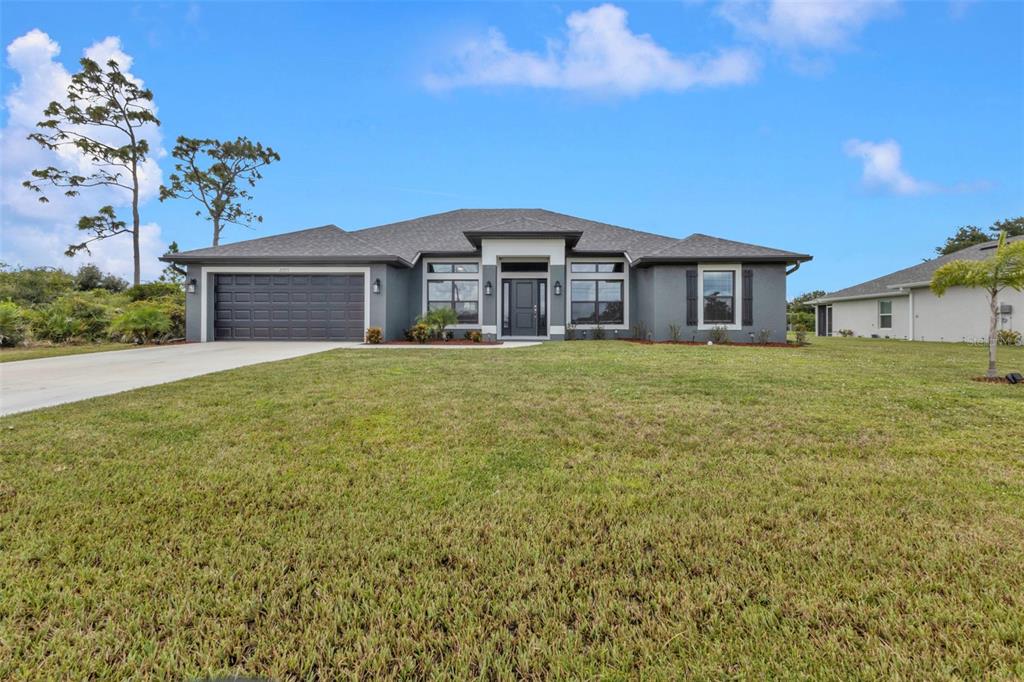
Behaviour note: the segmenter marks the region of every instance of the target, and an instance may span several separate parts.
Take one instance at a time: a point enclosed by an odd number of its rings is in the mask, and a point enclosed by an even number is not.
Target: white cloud
[[[567,33],[565,43],[549,41],[544,55],[511,48],[500,31],[492,28],[486,37],[467,41],[458,48],[454,57],[454,67],[450,72],[429,74],[424,80],[426,87],[437,90],[474,86],[522,86],[633,95],[648,91],[681,91],[697,86],[717,86],[744,83],[754,79],[759,66],[755,57],[747,50],[722,50],[715,54],[702,54],[678,57],[656,43],[649,35],[633,33],[628,27],[626,11],[610,3],[584,11],[572,12],[567,19]]]
[[[903,170],[900,145],[895,141],[890,139],[878,143],[851,139],[844,144],[844,151],[848,156],[861,159],[863,165],[862,180],[866,187],[885,190],[902,195],[912,195],[933,191],[937,188],[931,183],[917,180]]]
[[[742,35],[786,49],[842,49],[850,46],[850,41],[872,21],[894,15],[897,5],[896,0],[772,0],[768,2],[750,2],[743,0],[726,0],[719,9],[720,14],[737,28]]]
[[[979,0],[950,0],[949,5],[949,13],[951,18],[958,21],[965,18],[972,6],[976,4]]]
[[[18,74],[18,81],[3,100],[9,118],[0,135],[0,260],[11,264],[59,266],[74,269],[79,263],[94,262],[102,268],[130,279],[132,271],[131,240],[128,234],[92,244],[92,255],[81,254],[72,260],[63,255],[69,243],[82,241],[83,237],[75,226],[80,215],[94,214],[101,205],[113,204],[123,219],[129,216],[130,197],[127,191],[117,188],[90,188],[74,199],[66,198],[59,188],[44,188],[50,203],[40,203],[36,194],[22,187],[22,182],[30,177],[31,170],[51,165],[89,171],[91,164],[77,150],[64,148],[57,152],[48,151],[26,138],[43,117],[42,111],[52,100],[63,100],[72,75],[58,59],[61,47],[44,32],[34,29],[10,43],[6,49],[8,66]],[[102,64],[114,58],[128,78],[141,86],[143,82],[131,73],[132,57],[124,52],[118,37],[109,37],[88,47],[83,53]],[[157,277],[163,266],[155,257],[165,250],[158,225],[148,224],[142,228],[141,241],[143,278]],[[158,163],[150,157],[142,168],[141,197],[144,201],[155,197],[162,178]],[[159,128],[148,125],[143,132],[157,158],[164,154]],[[117,139],[107,135],[100,139],[111,140]]]

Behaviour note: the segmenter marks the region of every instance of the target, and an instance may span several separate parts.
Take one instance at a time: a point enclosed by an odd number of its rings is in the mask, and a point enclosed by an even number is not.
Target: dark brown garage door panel
[[[289,274],[217,274],[215,284],[215,340],[362,340],[364,332],[364,278],[362,274],[293,275]]]

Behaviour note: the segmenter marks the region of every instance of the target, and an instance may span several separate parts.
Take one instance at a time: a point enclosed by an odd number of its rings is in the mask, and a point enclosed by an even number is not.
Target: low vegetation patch
[[[71,345],[98,344],[108,341],[138,343],[163,342],[184,337],[184,293],[179,283],[158,281],[130,287],[124,280],[102,272],[94,265],[83,265],[75,276],[56,268],[11,268],[0,264],[0,347],[11,348],[51,347],[55,344]]]
[[[850,339],[815,339],[799,352],[757,347],[563,343],[490,353],[336,351],[231,371],[1,419],[0,435],[0,679],[188,679],[227,674],[283,680],[370,678],[753,679],[802,678],[1020,679],[1024,671],[1024,465],[1020,449],[1021,395],[1017,387],[969,382],[987,354],[978,346]],[[999,347],[1001,373],[1024,366],[1024,348]]]

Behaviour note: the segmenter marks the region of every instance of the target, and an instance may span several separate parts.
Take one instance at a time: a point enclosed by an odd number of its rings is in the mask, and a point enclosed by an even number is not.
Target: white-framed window
[[[570,293],[571,298],[570,311],[570,323],[576,325],[624,325],[624,282],[620,280],[575,279],[571,282]]]
[[[708,263],[698,265],[698,329],[707,330],[717,327],[723,327],[730,330],[738,330],[742,328],[742,264],[728,264]]]
[[[705,270],[702,274],[703,299],[701,303],[703,307],[703,318],[705,323],[727,325],[736,323],[735,293],[736,289],[736,273],[731,270]]]
[[[880,300],[878,303],[878,311],[879,329],[892,329],[892,300]]]
[[[427,262],[427,269],[429,274],[471,274],[479,272],[479,263],[473,262]]]
[[[609,329],[629,329],[629,284],[628,267],[624,258],[606,257],[602,258],[577,258],[569,259],[567,270],[567,322],[581,329],[587,329],[599,326]]]
[[[482,269],[478,258],[447,258],[445,259],[429,259],[424,261],[423,276],[422,314],[438,308],[449,307],[455,311],[459,322],[451,328],[460,329],[479,328],[481,323]]]

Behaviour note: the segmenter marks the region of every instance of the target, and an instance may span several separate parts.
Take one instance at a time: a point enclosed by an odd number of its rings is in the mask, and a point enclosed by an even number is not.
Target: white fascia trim
[[[930,281],[925,281],[921,282],[912,282],[899,284],[889,285],[888,284],[887,288],[894,289],[905,289],[926,287],[930,287],[931,283]]]
[[[478,285],[478,314],[476,323],[466,323],[451,325],[447,328],[457,330],[468,330],[481,328],[482,318],[483,282],[483,266],[478,257],[436,257],[423,259],[422,274],[423,272],[422,285],[421,316],[427,313],[428,289],[428,279],[443,280],[459,280],[476,281]],[[475,263],[479,265],[477,273],[428,273],[430,263]]]
[[[732,331],[742,330],[742,302],[743,298],[742,283],[742,264],[735,263],[698,263],[698,330],[710,330],[716,327],[720,327]],[[704,310],[704,293],[703,289],[704,281],[703,275],[705,271],[732,271],[734,275],[734,319],[737,321],[731,324],[711,323],[705,323],[703,318]]]
[[[549,266],[559,266],[565,264],[565,243],[563,239],[521,239],[483,238],[481,242],[482,265],[497,266],[499,258],[506,257],[530,257],[547,258]]]
[[[831,305],[838,302],[899,297],[910,295],[908,291],[900,290],[896,290],[891,292],[876,293],[824,299],[816,299],[807,303],[810,305]]]
[[[603,325],[593,324],[578,324],[573,327],[582,330],[588,330],[600,327],[607,330],[630,330],[630,288],[629,265],[627,258],[616,256],[608,256],[606,257],[576,257],[567,259],[566,266],[567,285],[565,295],[565,318],[571,325],[571,286],[573,280],[623,280],[623,323]],[[623,273],[572,273],[572,263],[600,263],[619,262],[624,263]]]
[[[204,266],[200,270],[200,280],[202,284],[201,301],[200,342],[208,342],[208,301],[211,295],[215,295],[215,286],[211,281],[210,275],[221,273],[285,274],[354,273],[364,274],[364,330],[370,326],[370,267],[321,266]]]

